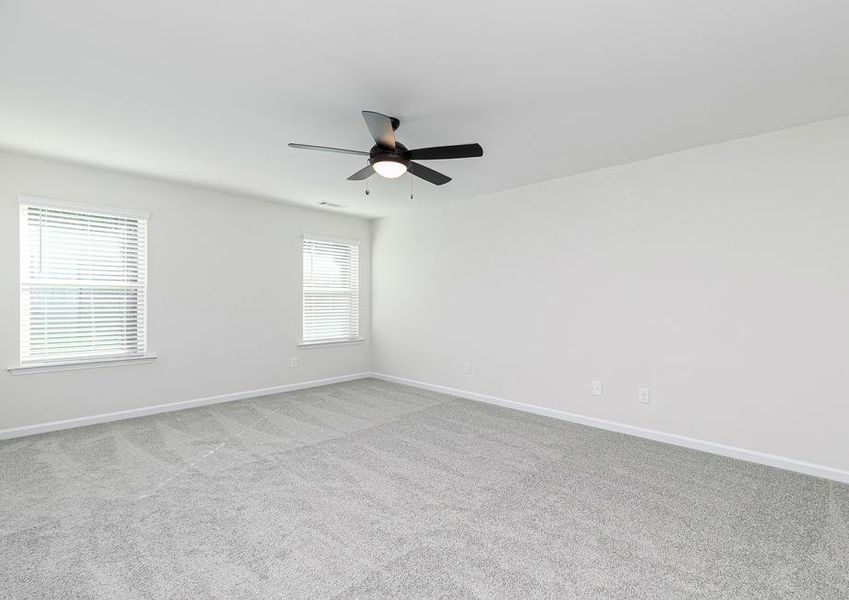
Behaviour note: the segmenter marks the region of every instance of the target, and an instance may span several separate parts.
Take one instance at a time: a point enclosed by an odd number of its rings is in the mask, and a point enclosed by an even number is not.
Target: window
[[[146,216],[125,211],[83,207],[40,199],[22,198],[20,207],[21,243],[21,364],[63,363],[144,356],[146,340]]]
[[[304,344],[324,342],[357,340],[359,336],[359,292],[358,288],[359,270],[359,242],[325,239],[305,236],[303,243],[303,340]]]

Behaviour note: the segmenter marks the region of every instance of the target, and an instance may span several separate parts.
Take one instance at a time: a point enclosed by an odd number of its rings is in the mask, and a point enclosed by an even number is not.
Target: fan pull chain
[[[410,176],[410,198],[411,200],[414,198],[413,189],[413,177],[411,173]]]
[[[368,186],[368,182],[365,182],[365,195],[367,196],[370,194]]]

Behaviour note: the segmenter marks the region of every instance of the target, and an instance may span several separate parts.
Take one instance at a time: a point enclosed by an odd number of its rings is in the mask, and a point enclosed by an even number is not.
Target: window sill
[[[298,344],[298,348],[308,348],[332,346],[347,345],[357,344],[367,341],[361,337],[357,339],[345,340],[330,340],[326,341],[304,342]]]
[[[156,359],[155,355],[148,354],[143,356],[131,357],[109,358],[51,363],[37,363],[8,367],[7,370],[13,375],[24,375],[76,370],[149,363]]]

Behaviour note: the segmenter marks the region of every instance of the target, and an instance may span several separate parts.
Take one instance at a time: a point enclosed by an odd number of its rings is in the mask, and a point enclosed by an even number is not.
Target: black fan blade
[[[415,149],[408,151],[407,157],[412,160],[428,160],[453,159],[479,157],[483,156],[483,149],[478,143],[473,144],[469,144],[445,146]]]
[[[369,152],[338,148],[321,146],[303,144],[289,143],[288,146],[297,149],[302,149],[332,152],[350,154],[364,156],[369,156]]]
[[[371,135],[377,144],[387,149],[395,150],[395,142],[394,131],[391,118],[383,114],[371,111],[361,111]]]
[[[364,168],[350,176],[347,179],[352,181],[357,180],[363,180],[369,177],[375,173],[371,163]]]
[[[451,181],[451,178],[439,172],[417,163],[410,163],[408,170],[412,174],[425,180],[435,185],[442,185]]]

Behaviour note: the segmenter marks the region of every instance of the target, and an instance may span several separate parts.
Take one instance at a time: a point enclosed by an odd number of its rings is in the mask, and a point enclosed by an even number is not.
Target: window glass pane
[[[347,243],[305,238],[303,244],[303,341],[308,342],[356,339],[359,335],[358,277],[359,247],[357,243]]]
[[[146,243],[146,220],[118,215],[22,204],[21,213],[21,363],[143,355],[145,351]]]

